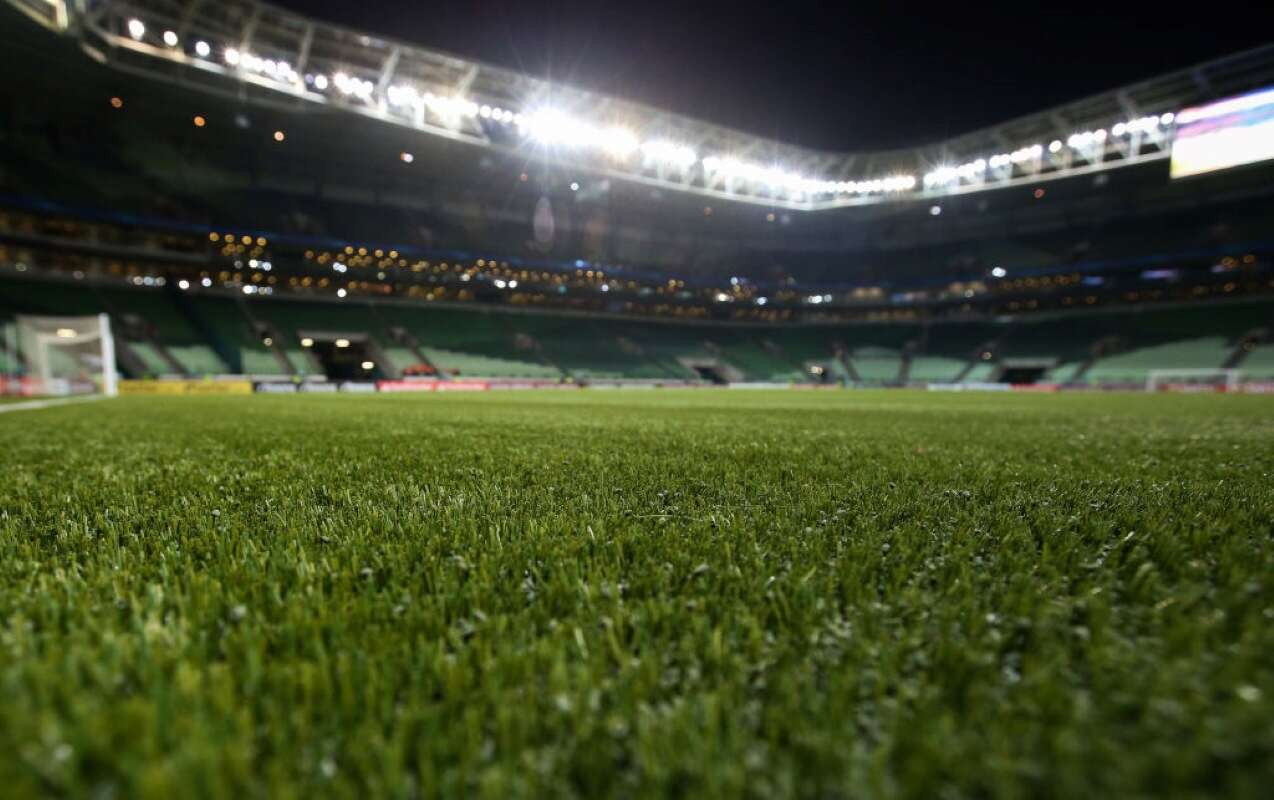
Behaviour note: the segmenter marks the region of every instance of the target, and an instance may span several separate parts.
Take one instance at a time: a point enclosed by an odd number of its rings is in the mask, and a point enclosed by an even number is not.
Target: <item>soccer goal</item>
[[[1146,391],[1197,391],[1201,392],[1214,391],[1234,391],[1238,389],[1240,380],[1240,370],[1217,368],[1215,369],[1161,369],[1148,371],[1146,385]]]
[[[108,314],[90,316],[17,316],[7,331],[5,347],[13,364],[5,391],[12,394],[61,396],[99,393],[109,396],[117,394],[117,374],[114,345]]]

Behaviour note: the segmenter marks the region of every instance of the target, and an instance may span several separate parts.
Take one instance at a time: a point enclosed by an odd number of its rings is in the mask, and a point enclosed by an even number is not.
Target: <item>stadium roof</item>
[[[1188,106],[1274,83],[1274,45],[1268,45],[922,147],[879,152],[833,153],[799,147],[448,54],[325,23],[254,0],[104,0],[89,7],[80,0],[7,0],[49,27],[77,36],[88,53],[117,67],[270,104],[291,107],[313,103],[363,115],[431,135],[561,163],[624,180],[719,199],[804,210],[932,198],[1042,181],[1160,160],[1169,156],[1177,113]]]

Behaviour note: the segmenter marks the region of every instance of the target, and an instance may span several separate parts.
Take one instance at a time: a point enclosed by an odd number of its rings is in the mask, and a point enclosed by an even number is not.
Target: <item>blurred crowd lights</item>
[[[670,169],[684,179],[696,166],[704,186],[737,194],[764,194],[799,201],[828,198],[908,193],[918,188],[929,192],[950,190],[965,185],[978,185],[1011,177],[1018,166],[1035,173],[1048,166],[1064,166],[1075,152],[1088,159],[1111,138],[1164,136],[1177,123],[1188,122],[1177,113],[1166,112],[1119,122],[1110,127],[1074,132],[1067,137],[974,159],[960,164],[939,166],[919,178],[906,173],[858,180],[818,178],[726,154],[700,155],[693,146],[662,137],[645,138],[627,125],[596,123],[553,107],[519,111],[455,95],[426,91],[402,82],[381,88],[376,81],[340,70],[331,75],[313,71],[302,75],[285,59],[264,57],[227,45],[220,56],[226,66],[276,82],[289,92],[325,94],[333,91],[347,102],[363,103],[384,114],[405,115],[410,121],[456,128],[466,119],[509,126],[523,139],[539,145],[570,150],[590,150],[621,163],[640,158],[640,168],[653,170],[661,177]],[[149,30],[142,19],[132,17],[125,26],[129,38],[142,43]],[[188,45],[196,58],[213,59],[215,48],[202,38]],[[170,49],[179,49],[182,39],[174,30],[164,30],[159,39]],[[403,151],[399,158],[410,165],[415,156]],[[274,132],[275,141],[284,142],[284,132]]]

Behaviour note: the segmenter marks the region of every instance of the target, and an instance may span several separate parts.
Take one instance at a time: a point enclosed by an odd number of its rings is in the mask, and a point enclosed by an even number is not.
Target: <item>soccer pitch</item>
[[[1262,796],[1274,777],[1274,398],[1238,396],[1031,395],[704,391],[494,393],[468,396],[139,397],[0,415],[0,776],[6,796],[198,797],[622,795],[753,796]]]

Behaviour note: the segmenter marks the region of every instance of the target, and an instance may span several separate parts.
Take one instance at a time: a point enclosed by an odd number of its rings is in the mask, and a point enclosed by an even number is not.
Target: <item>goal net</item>
[[[1238,389],[1240,380],[1240,372],[1236,369],[1166,369],[1152,370],[1147,374],[1146,391],[1178,391],[1183,392],[1234,391]]]
[[[5,376],[0,385],[0,393],[28,395],[55,396],[99,393],[112,396],[117,393],[117,376],[114,347],[109,318],[106,314],[90,316],[41,316],[19,315],[3,328],[3,347],[0,351],[0,360],[5,368]]]

